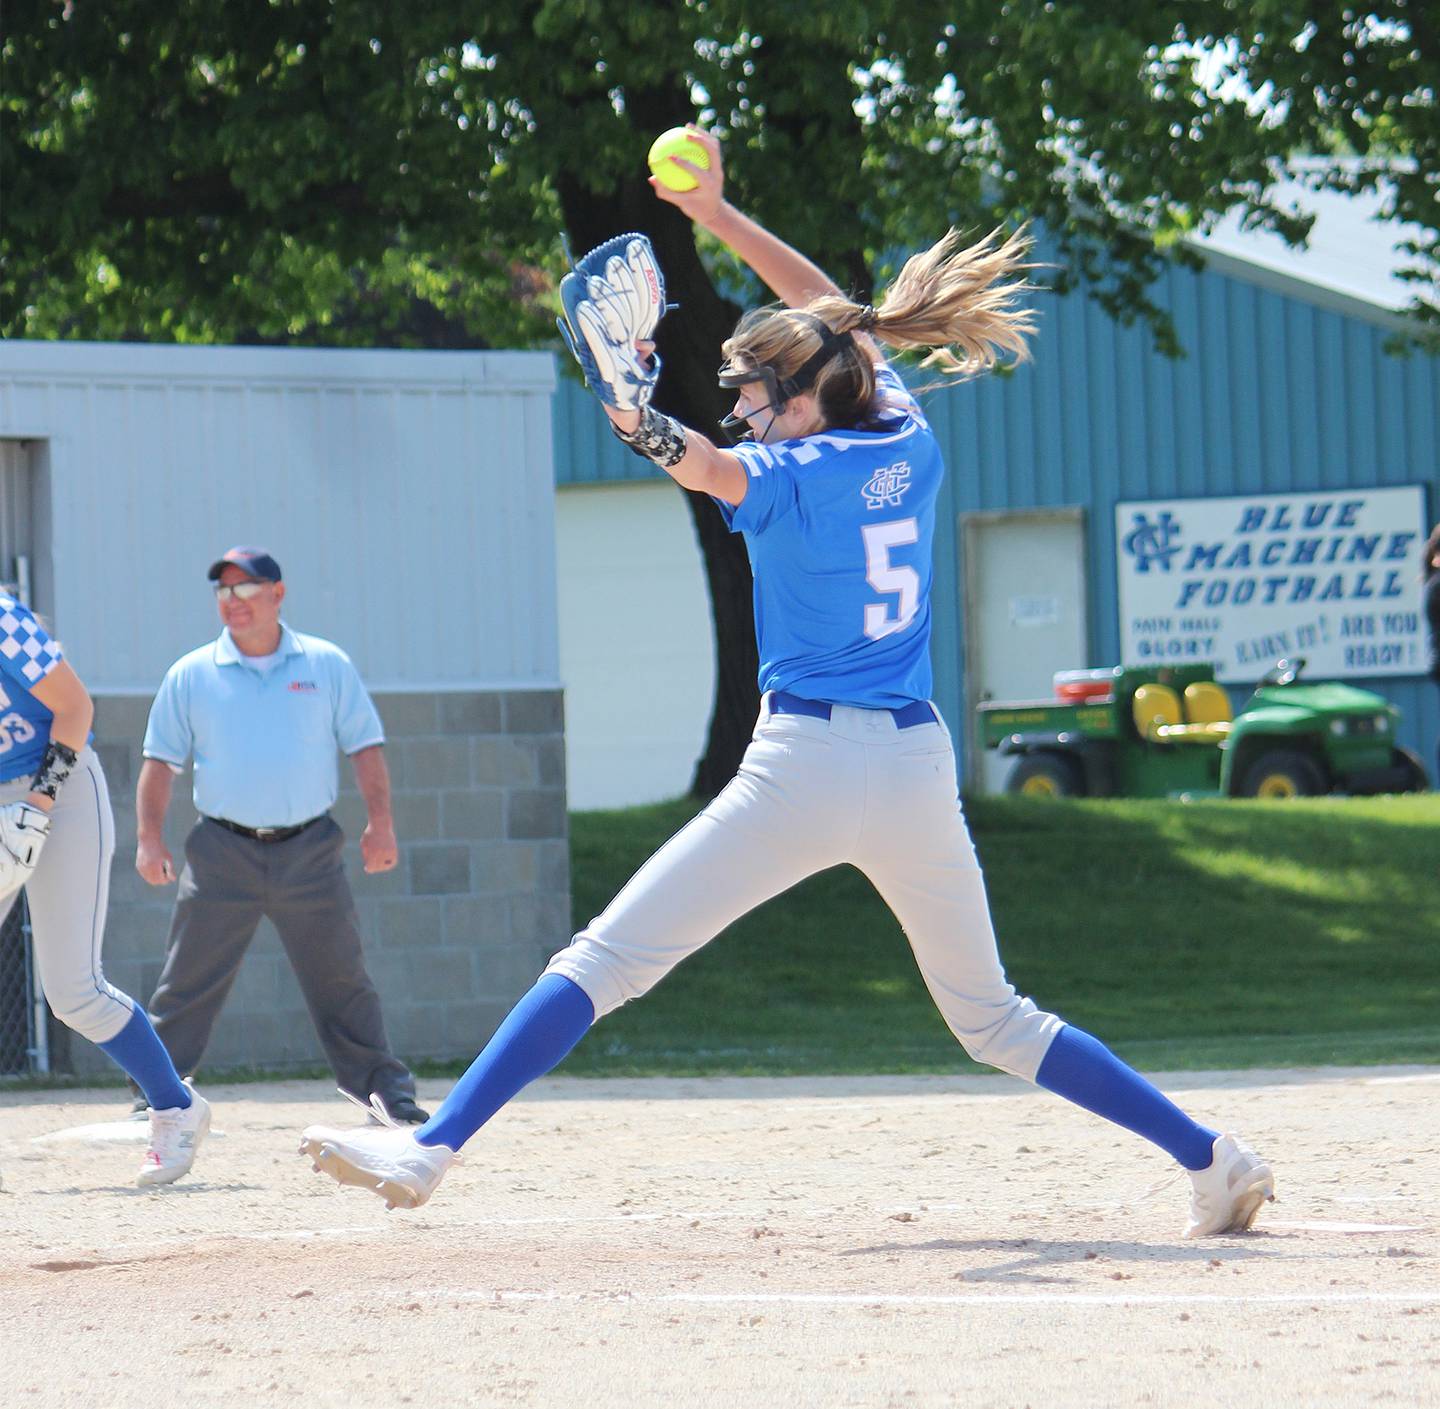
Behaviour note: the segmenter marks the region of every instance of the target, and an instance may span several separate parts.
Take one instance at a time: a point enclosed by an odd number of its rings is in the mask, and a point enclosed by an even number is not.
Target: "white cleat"
[[[388,1209],[413,1209],[425,1204],[459,1155],[447,1147],[420,1145],[409,1127],[394,1124],[377,1101],[376,1106],[385,1124],[343,1130],[322,1126],[309,1126],[301,1135],[299,1152],[311,1158],[313,1168],[334,1178],[338,1183],[367,1189],[384,1200]]]
[[[149,1144],[136,1180],[141,1187],[171,1184],[191,1170],[197,1153],[211,1127],[211,1111],[208,1102],[192,1089],[192,1104],[187,1108],[151,1109],[148,1113],[150,1131]]]
[[[1193,1187],[1190,1220],[1184,1235],[1187,1239],[1220,1234],[1244,1232],[1251,1227],[1263,1203],[1274,1200],[1274,1178],[1270,1167],[1256,1154],[1232,1135],[1226,1134],[1215,1139],[1211,1165],[1202,1170],[1189,1172]]]

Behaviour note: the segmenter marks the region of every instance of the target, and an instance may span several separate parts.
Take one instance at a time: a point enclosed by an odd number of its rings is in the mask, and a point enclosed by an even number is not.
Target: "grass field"
[[[968,809],[993,903],[1002,954],[1016,986],[1150,1070],[1440,1060],[1440,934],[1434,916],[1440,855],[1440,795],[1371,799],[1317,799],[1289,803],[981,800]],[[842,868],[813,878],[739,922],[647,996],[605,1019],[563,1066],[570,1074],[944,1072],[970,1067],[929,1001],[898,926],[861,874]],[[574,916],[577,928],[601,910],[632,872],[695,808],[686,800],[626,811],[572,816]]]

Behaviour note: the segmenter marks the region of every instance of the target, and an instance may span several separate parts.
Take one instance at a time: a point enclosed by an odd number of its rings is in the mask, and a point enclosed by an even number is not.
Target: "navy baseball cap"
[[[279,564],[264,548],[249,546],[237,546],[230,549],[208,569],[208,581],[217,581],[227,565],[234,565],[254,578],[276,582],[283,580]]]

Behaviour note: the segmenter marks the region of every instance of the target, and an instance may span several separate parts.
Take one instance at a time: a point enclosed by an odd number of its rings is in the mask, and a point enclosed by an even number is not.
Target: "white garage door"
[[[704,743],[714,699],[714,640],[707,588],[687,502],[673,484],[656,483],[563,487],[557,493],[557,549],[560,670],[565,692],[568,804],[575,809],[623,807],[675,797],[686,792]]]
[[[968,516],[962,520],[961,536],[965,558],[962,609],[966,635],[966,787],[983,792],[1000,792],[1012,762],[978,746],[974,707],[983,700],[1025,700],[1051,697],[1054,672],[1088,667],[1083,523],[1079,510],[1050,511]]]

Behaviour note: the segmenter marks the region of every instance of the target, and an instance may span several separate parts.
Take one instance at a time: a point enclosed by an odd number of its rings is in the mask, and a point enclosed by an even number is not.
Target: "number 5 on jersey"
[[[918,542],[918,522],[913,518],[863,525],[861,531],[866,553],[867,581],[881,596],[895,596],[897,601],[866,604],[864,611],[864,634],[870,639],[879,639],[904,629],[913,619],[919,603],[920,577],[913,567],[890,563],[891,549]]]

